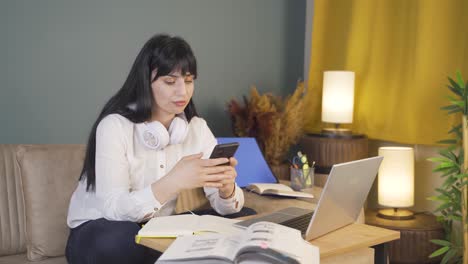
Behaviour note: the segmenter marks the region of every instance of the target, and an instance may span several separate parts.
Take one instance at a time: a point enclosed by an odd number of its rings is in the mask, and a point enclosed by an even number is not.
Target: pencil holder
[[[290,168],[290,172],[291,188],[296,191],[300,191],[303,189],[312,187],[314,183],[314,168],[302,169]]]

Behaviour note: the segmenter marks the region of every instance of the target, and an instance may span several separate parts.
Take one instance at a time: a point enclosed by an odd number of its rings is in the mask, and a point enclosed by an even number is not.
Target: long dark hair
[[[132,66],[127,78],[122,87],[115,95],[110,98],[103,108],[97,119],[92,127],[88,140],[85,159],[79,180],[86,178],[87,182],[86,191],[94,191],[96,182],[95,177],[96,135],[96,130],[98,125],[103,118],[110,114],[116,113],[125,117],[135,123],[139,123],[150,120],[154,103],[151,83],[161,76],[165,76],[175,71],[179,71],[183,74],[188,72],[197,78],[197,69],[196,60],[188,43],[180,37],[173,37],[166,35],[156,35],[146,42],[136,58]],[[198,115],[192,100],[190,100],[184,111],[187,119],[190,123],[191,118]],[[155,78],[151,80],[151,73],[157,69]],[[129,108],[129,104],[135,104],[135,107]]]

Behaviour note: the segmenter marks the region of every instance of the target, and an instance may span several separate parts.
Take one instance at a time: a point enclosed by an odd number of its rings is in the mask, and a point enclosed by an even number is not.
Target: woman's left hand
[[[220,197],[225,199],[231,197],[235,190],[235,178],[237,177],[237,173],[235,169],[235,167],[238,163],[238,161],[233,157],[231,157],[229,166],[225,166],[226,168],[226,172],[225,170],[224,174],[228,174],[232,176],[231,178],[220,181],[223,184],[222,187],[218,188]]]

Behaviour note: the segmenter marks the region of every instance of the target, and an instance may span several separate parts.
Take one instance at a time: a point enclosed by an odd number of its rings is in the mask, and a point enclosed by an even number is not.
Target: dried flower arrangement
[[[236,99],[231,99],[227,105],[228,110],[232,123],[233,133],[239,137],[255,137],[260,146],[267,161],[270,165],[276,166],[286,161],[286,157],[291,146],[297,143],[303,132],[304,94],[304,85],[301,81],[297,86],[293,94],[283,99],[270,93],[260,94],[254,85],[251,89],[250,98],[243,96],[244,105],[242,106]]]

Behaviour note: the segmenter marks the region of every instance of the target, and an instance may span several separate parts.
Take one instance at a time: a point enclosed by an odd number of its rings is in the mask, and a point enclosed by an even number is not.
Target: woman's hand
[[[209,187],[222,188],[227,183],[232,182],[236,174],[232,174],[232,166],[216,166],[230,161],[226,158],[208,159],[201,159],[202,153],[198,154],[183,157],[172,169],[165,177],[170,177],[178,191],[200,187]]]
[[[160,203],[164,203],[170,199],[175,195],[185,189],[191,189],[199,187],[213,187],[219,189],[219,195],[222,197],[228,197],[234,191],[234,182],[237,174],[234,168],[238,161],[233,158],[229,161],[227,158],[207,159],[201,159],[202,153],[183,157],[169,172],[166,176],[157,181],[152,184],[152,190],[155,197]],[[230,162],[230,165],[222,166],[217,166],[217,165]]]
[[[235,178],[237,177],[237,173],[235,169],[235,167],[238,163],[238,161],[233,157],[231,157],[229,161],[230,162],[230,166],[224,166],[228,168],[224,173],[232,176],[230,178],[219,181],[223,184],[222,187],[219,187],[219,193],[220,197],[225,199],[230,197],[234,194],[235,190]]]

